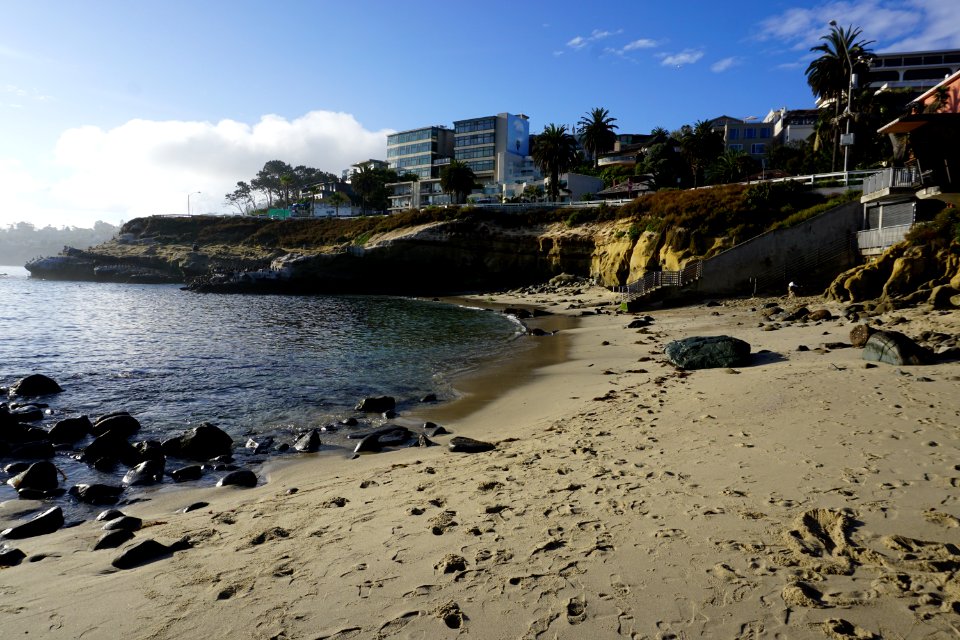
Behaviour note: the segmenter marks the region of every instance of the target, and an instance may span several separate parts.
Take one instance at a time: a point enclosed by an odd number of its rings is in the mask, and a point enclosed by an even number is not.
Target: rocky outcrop
[[[836,277],[824,294],[827,299],[843,302],[859,302],[876,299],[884,303],[884,308],[894,309],[928,302],[935,308],[944,309],[955,308],[952,299],[960,288],[960,242],[955,241],[945,249],[935,250],[929,246],[909,246],[906,242],[892,246],[875,261],[849,270]]]

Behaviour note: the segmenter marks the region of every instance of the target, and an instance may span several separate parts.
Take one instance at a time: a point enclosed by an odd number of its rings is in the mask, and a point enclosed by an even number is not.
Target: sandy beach
[[[122,510],[146,521],[131,544],[150,538],[168,545],[186,537],[191,547],[130,570],[110,566],[121,550],[92,551],[102,523],[88,522],[44,536],[7,542],[28,554],[26,562],[0,571],[0,612],[3,638],[456,638],[840,638],[960,638],[960,361],[918,367],[866,366],[859,349],[821,346],[848,342],[852,322],[840,318],[810,323],[761,323],[764,298],[652,311],[649,328],[626,329],[634,314],[616,314],[613,294],[595,288],[580,295],[518,293],[478,297],[477,303],[538,306],[557,314],[538,322],[563,328],[556,335],[536,338],[544,352],[528,366],[506,363],[463,381],[464,399],[423,414],[456,434],[497,443],[493,452],[466,454],[447,451],[448,435],[435,438],[439,446],[343,459],[311,455],[270,469],[261,487],[161,491]],[[750,367],[679,371],[663,355],[664,344],[680,337],[726,334],[748,341],[755,355]],[[960,335],[960,313],[912,310],[884,314],[880,320],[907,319],[894,328],[914,337],[926,329]],[[841,307],[808,297],[793,303],[839,312]],[[0,527],[16,518],[16,503],[0,509]],[[182,508],[199,500],[209,505],[183,514]]]

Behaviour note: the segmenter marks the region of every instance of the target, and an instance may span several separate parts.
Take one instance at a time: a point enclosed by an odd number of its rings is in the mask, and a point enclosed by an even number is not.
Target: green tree
[[[238,181],[236,188],[233,192],[226,194],[225,199],[228,204],[235,207],[241,215],[245,215],[255,208],[255,199],[253,194],[253,190],[249,184],[243,181]]]
[[[476,186],[476,177],[473,171],[465,162],[457,160],[453,160],[440,171],[440,184],[442,189],[446,193],[452,194],[455,204],[459,204],[465,201],[466,197]]]
[[[681,154],[680,142],[664,130],[654,132],[661,133],[664,137],[657,137],[659,141],[649,146],[644,154],[640,159],[635,170],[637,175],[644,176],[649,176],[648,181],[652,181],[651,186],[655,189],[676,188],[680,186],[682,178],[685,173],[685,164]]]
[[[680,144],[683,153],[692,174],[694,187],[701,185],[703,181],[703,175],[707,167],[723,153],[724,149],[723,134],[713,128],[709,121],[702,120],[695,123],[693,127],[686,126],[682,128]]]
[[[293,169],[289,164],[280,160],[272,160],[265,163],[263,167],[250,182],[251,189],[265,193],[269,206],[273,206],[274,198],[281,201],[283,193],[283,187],[281,183],[281,176],[292,173]]]
[[[335,207],[335,211],[336,217],[339,217],[339,207],[350,203],[350,199],[342,191],[336,191],[327,198],[327,202]]]
[[[844,29],[832,22],[831,29],[827,35],[821,36],[822,43],[809,50],[820,55],[809,64],[805,72],[808,84],[814,95],[823,102],[832,102],[832,118],[823,112],[817,127],[818,147],[831,135],[833,139],[831,170],[836,171],[836,158],[841,120],[852,115],[841,111],[841,102],[845,109],[851,74],[858,74],[864,78],[869,71],[869,64],[874,55],[866,48],[875,41],[858,40],[863,30],[850,26]]]
[[[533,146],[532,155],[534,162],[541,172],[548,175],[550,179],[549,192],[551,200],[555,202],[559,197],[559,176],[568,171],[574,163],[577,156],[576,141],[563,124],[559,126],[552,123],[545,127],[543,132],[537,136]]]
[[[759,168],[757,162],[742,150],[727,149],[709,167],[709,176],[712,183],[716,184],[740,182]]]
[[[397,181],[397,173],[391,169],[383,169],[364,166],[357,170],[351,178],[350,184],[356,196],[360,199],[362,212],[366,213],[371,210],[378,211],[385,211],[388,207],[388,200],[389,192],[386,185]]]
[[[615,130],[619,127],[613,123],[618,119],[609,116],[609,110],[597,107],[581,118],[578,123],[578,134],[582,147],[592,159],[594,168],[598,168],[598,155],[613,149],[616,141]]]

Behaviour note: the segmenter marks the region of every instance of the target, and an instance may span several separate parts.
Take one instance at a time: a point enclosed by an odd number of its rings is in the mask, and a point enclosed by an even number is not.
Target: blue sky
[[[338,172],[357,160],[383,156],[388,132],[506,111],[529,114],[532,133],[551,122],[571,125],[594,106],[608,108],[623,132],[644,133],[722,115],[763,117],[771,108],[811,108],[813,101],[803,73],[813,47],[831,19],[861,27],[876,51],[960,48],[960,0],[752,1],[712,3],[691,0],[607,2],[381,2],[371,1],[90,1],[0,0],[0,225],[25,220],[38,224],[90,226],[96,219],[113,222],[156,213],[185,213],[188,192],[194,212],[227,212],[222,196],[272,158]]]

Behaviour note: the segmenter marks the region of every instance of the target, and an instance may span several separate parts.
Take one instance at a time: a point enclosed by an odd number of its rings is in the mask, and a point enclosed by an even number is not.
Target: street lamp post
[[[187,194],[187,216],[191,215],[191,211],[190,200],[192,195],[196,195],[201,193],[201,191],[196,191],[198,192],[192,192]]]
[[[841,144],[844,148],[844,185],[849,187],[849,175],[848,170],[849,150],[853,143],[853,137],[850,131],[852,116],[852,92],[855,86],[855,76],[853,72],[853,65],[850,57],[846,38],[841,29],[840,33],[843,43],[843,47],[849,70],[849,79],[847,96],[848,103],[844,114],[846,118],[846,130],[845,134],[841,139]],[[837,23],[834,19],[829,22],[831,27],[837,28]]]

